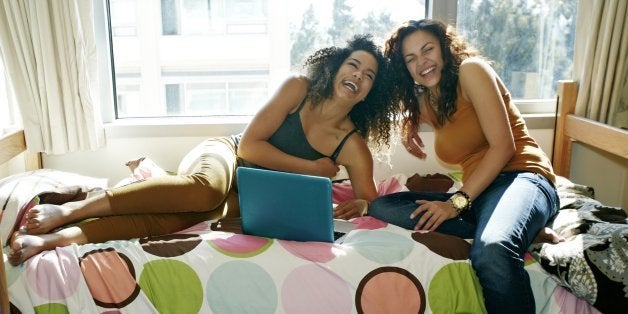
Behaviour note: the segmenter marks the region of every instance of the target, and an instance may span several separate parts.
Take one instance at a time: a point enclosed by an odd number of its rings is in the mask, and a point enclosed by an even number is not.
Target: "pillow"
[[[0,235],[4,241],[8,240],[19,216],[21,209],[26,206],[37,196],[45,192],[51,192],[70,187],[77,188],[84,192],[91,191],[97,189],[105,189],[109,181],[105,178],[96,178],[73,173],[50,169],[41,169],[33,171],[26,172],[13,175],[0,180]]]
[[[170,175],[171,173],[163,169],[158,165],[151,159],[147,157],[141,157],[136,159],[128,161],[125,165],[128,167],[131,172],[130,176],[118,182],[114,187],[118,187],[129,184],[139,181],[144,180],[151,177],[157,177],[166,175]]]

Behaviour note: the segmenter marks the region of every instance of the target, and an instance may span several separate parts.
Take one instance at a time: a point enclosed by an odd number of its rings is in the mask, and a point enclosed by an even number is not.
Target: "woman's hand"
[[[361,199],[354,199],[343,202],[334,208],[333,215],[334,213],[334,218],[343,219],[347,220],[353,218],[363,216],[367,212],[369,204],[367,200]]]
[[[340,170],[339,166],[335,163],[328,157],[324,157],[313,161],[314,165],[313,169],[311,173],[313,175],[331,178],[335,176],[338,172]]]
[[[411,215],[409,219],[413,219],[422,213],[423,213],[414,229],[415,230],[425,230],[434,231],[446,220],[457,217],[458,214],[449,201],[433,201],[417,200],[416,203],[420,205]]]
[[[409,153],[422,160],[426,158],[426,154],[424,153],[422,149],[424,145],[416,129],[413,128],[409,130],[406,130],[402,142],[404,146]]]

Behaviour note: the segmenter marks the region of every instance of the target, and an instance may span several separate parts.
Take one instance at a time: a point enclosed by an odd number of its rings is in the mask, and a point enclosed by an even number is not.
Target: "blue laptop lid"
[[[288,240],[306,241],[333,242],[333,221],[332,186],[329,178],[283,172],[239,166],[236,170],[240,211],[242,222],[242,229],[245,234]]]

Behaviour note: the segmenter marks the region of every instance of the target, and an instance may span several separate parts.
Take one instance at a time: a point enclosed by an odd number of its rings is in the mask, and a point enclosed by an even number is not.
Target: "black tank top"
[[[276,131],[269,139],[269,143],[286,153],[303,159],[314,160],[325,157],[329,157],[335,162],[346,141],[358,129],[354,129],[347,133],[334,151],[331,156],[327,156],[319,152],[312,147],[307,140],[301,121],[299,113],[304,106],[305,102],[302,102],[295,113],[287,115],[284,121]],[[260,167],[256,165],[240,158],[238,164],[242,166],[255,167]],[[239,134],[233,137],[237,147],[242,134]]]

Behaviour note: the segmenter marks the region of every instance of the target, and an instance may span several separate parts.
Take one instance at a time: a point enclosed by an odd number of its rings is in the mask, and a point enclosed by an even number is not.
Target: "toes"
[[[36,222],[37,223],[27,222],[27,224],[25,226],[26,231],[28,232],[36,230],[40,225],[40,224]]]

